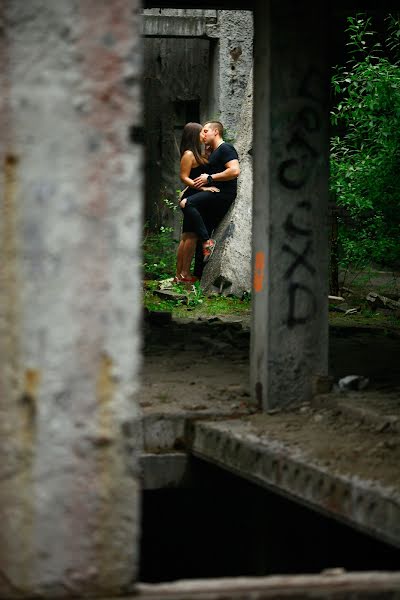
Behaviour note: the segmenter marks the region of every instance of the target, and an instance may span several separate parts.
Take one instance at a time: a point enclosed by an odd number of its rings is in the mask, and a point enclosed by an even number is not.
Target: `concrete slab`
[[[273,437],[265,424],[266,419],[264,415],[257,415],[253,418],[215,423],[195,423],[191,451],[197,456],[299,502],[346,523],[388,543],[400,547],[400,501],[398,468],[391,473],[393,485],[383,484],[379,476],[371,480],[363,475],[362,463],[351,469],[339,468],[337,463],[332,466],[317,453],[314,446],[307,447],[303,440],[295,444],[287,442],[279,431],[279,440]],[[335,445],[333,435],[324,429],[325,443]],[[285,426],[290,428],[290,417]],[[273,418],[270,417],[272,429],[274,427]]]

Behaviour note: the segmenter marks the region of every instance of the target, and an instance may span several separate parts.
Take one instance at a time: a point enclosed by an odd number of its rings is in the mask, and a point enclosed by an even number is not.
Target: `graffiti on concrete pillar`
[[[282,250],[288,253],[292,256],[294,260],[289,266],[284,275],[284,278],[291,280],[297,269],[300,266],[304,267],[312,276],[317,272],[315,268],[307,257],[311,253],[312,247],[312,241],[308,240],[300,251],[294,249],[286,243],[282,245]]]
[[[282,245],[282,251],[290,257],[289,265],[282,275],[287,285],[288,301],[288,309],[285,321],[289,328],[306,324],[314,318],[317,310],[317,304],[314,288],[314,279],[317,272],[314,263],[313,232],[307,221],[307,215],[312,211],[312,201],[301,197],[295,205],[291,205],[283,225],[283,229],[285,233],[285,241]],[[294,119],[290,126],[291,134],[285,146],[285,153],[284,160],[278,165],[277,174],[279,182],[286,190],[298,193],[312,180],[318,163],[319,152],[314,144],[313,135],[318,134],[321,128],[321,120],[317,105],[321,103],[320,86],[320,79],[318,73],[315,69],[310,69],[300,83],[296,99],[302,100],[300,109],[295,113]]]
[[[288,287],[289,297],[289,304],[287,324],[289,328],[293,327],[300,324],[305,324],[311,320],[317,309],[315,295],[309,286],[299,283],[291,282]]]
[[[293,156],[282,163],[279,168],[279,180],[284,187],[294,190],[299,190],[306,184],[309,179],[315,163],[315,159],[319,154],[308,142],[302,133],[296,131],[286,145],[287,152]]]

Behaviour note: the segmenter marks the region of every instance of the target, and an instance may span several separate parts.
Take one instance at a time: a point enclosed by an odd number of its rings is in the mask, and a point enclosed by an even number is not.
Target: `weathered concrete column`
[[[235,136],[240,137],[240,131],[238,131],[239,119],[253,60],[253,15],[251,11],[217,10],[218,22],[214,34],[209,26],[209,35],[216,38],[211,50],[212,54],[211,58],[208,105],[209,114],[204,116],[205,120],[212,118],[221,120],[229,137]]]
[[[327,253],[328,151],[328,71],[325,60],[325,49],[327,41],[323,3],[313,0],[299,3],[292,0],[258,0],[255,11],[255,113],[253,247],[253,330],[251,354],[251,379],[254,398],[265,410],[309,399],[318,380],[327,375]]]
[[[0,598],[115,595],[128,587],[135,577],[139,517],[136,449],[139,445],[138,410],[133,396],[137,386],[140,300],[139,248],[141,223],[142,185],[140,148],[130,141],[141,121],[139,90],[141,56],[137,0],[72,0],[29,0],[1,2],[0,148],[2,165],[0,207],[0,486]]]

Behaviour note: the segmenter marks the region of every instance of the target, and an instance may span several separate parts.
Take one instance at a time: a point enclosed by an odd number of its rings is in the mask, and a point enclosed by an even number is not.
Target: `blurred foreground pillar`
[[[324,4],[316,0],[297,1],[293,0],[256,0],[254,17],[255,33],[254,95],[255,99],[254,150],[253,265],[253,329],[251,359],[251,381],[254,401],[265,410],[309,400],[327,376],[328,320],[328,241],[327,230],[328,174],[329,73],[326,58],[327,40],[327,16]]]
[[[138,411],[134,398],[138,374],[140,291],[139,261],[142,198],[141,149],[134,141],[140,137],[141,112],[139,92],[141,57],[137,0],[31,1],[7,0],[0,4],[0,104],[1,153],[0,240],[0,598],[39,596],[49,598],[69,596],[118,594],[134,580],[138,554],[139,494],[136,454],[139,447]]]

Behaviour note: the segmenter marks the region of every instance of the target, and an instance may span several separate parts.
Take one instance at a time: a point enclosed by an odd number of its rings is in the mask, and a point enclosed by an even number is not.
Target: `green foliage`
[[[175,191],[177,200],[174,202],[164,197],[163,202],[168,209],[173,212],[175,212],[179,209],[179,205],[178,200],[181,193],[181,189],[180,191],[179,189]]]
[[[173,312],[176,308],[177,304],[175,300],[170,300],[162,299],[156,296],[150,291],[146,290],[144,293],[143,301],[144,299],[144,306],[150,311],[160,311]]]
[[[224,128],[224,135],[223,137],[224,141],[230,143],[230,144],[234,144],[236,139],[237,133],[237,132],[225,127]]]
[[[161,226],[158,232],[147,231],[144,236],[143,247],[144,262],[143,266],[144,270],[144,275],[146,279],[161,279],[169,277],[175,271],[176,255],[176,241],[172,236],[172,228]]]
[[[336,67],[332,82],[337,102],[331,114],[333,127],[337,130],[331,141],[331,189],[339,206],[343,207],[346,217],[341,216],[339,226],[340,264],[345,267],[351,265],[361,267],[370,262],[394,265],[400,262],[399,236],[400,210],[400,179],[399,175],[400,155],[400,22],[393,17],[389,17],[387,43],[384,48],[377,42],[371,29],[371,19],[361,15],[348,18],[348,28],[350,59],[345,67]]]
[[[187,284],[182,283],[178,283],[174,284],[173,289],[175,291],[182,294],[185,294],[187,299],[185,304],[189,307],[193,308],[203,303],[205,297],[199,281],[195,281],[192,285],[188,286]],[[178,302],[179,305],[183,302]]]
[[[144,233],[143,249],[144,263],[143,261],[144,275],[145,279],[164,279],[170,277],[175,271],[177,245],[178,241],[173,238],[173,228],[168,226],[161,225],[156,230],[152,230],[146,225]],[[176,202],[172,201],[167,198],[163,198],[162,202],[170,214],[178,210],[179,206],[177,201],[182,190],[176,190]]]

